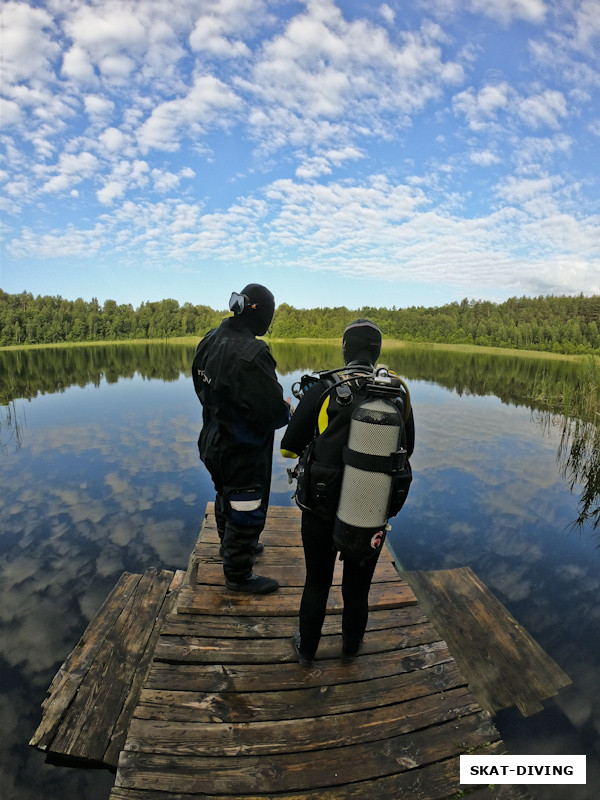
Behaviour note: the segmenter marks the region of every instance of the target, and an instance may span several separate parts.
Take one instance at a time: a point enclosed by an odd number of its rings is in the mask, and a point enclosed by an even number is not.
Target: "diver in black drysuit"
[[[254,557],[264,525],[269,499],[274,431],[288,423],[291,407],[285,400],[275,372],[275,362],[266,343],[254,337],[266,333],[274,313],[274,298],[269,290],[258,284],[248,284],[239,295],[233,292],[230,307],[235,316],[224,319],[219,327],[210,331],[198,345],[192,368],[195,391],[203,407],[203,423],[198,442],[200,457],[210,473],[216,490],[215,513],[220,539],[226,585],[229,589],[254,593],[266,593],[278,589],[278,581],[253,574]]]
[[[310,509],[303,508],[301,528],[306,568],[306,576],[299,613],[299,631],[294,638],[294,645],[300,664],[311,666],[317,650],[325,617],[328,597],[332,582],[337,554],[333,539],[333,530],[342,479],[342,452],[348,436],[352,406],[339,406],[333,401],[326,405],[328,383],[320,379],[306,391],[296,409],[281,442],[281,452],[284,457],[298,458],[314,439],[313,462],[319,462],[319,477],[327,487],[324,500],[315,500]],[[362,562],[345,555],[343,563],[342,593],[343,600],[341,661],[352,664],[361,646],[368,619],[368,598],[372,579],[380,552]],[[380,354],[382,338],[380,329],[368,319],[358,319],[346,328],[343,338],[343,356],[348,369],[372,368]],[[409,458],[414,449],[414,418],[411,410],[405,423],[405,439],[403,443]]]

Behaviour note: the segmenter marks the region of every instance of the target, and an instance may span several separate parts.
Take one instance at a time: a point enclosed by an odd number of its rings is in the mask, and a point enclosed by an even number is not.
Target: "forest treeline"
[[[408,341],[478,345],[516,349],[536,350],[567,354],[595,353],[600,351],[600,295],[590,296],[566,296],[514,297],[500,304],[466,299],[439,307],[382,308],[366,307],[351,310],[345,307],[298,309],[284,303],[277,307],[271,328],[271,337],[285,339],[308,338],[320,339],[339,338],[345,326],[356,317],[368,317],[378,324],[386,338]],[[135,310],[131,304],[118,304],[113,300],[107,300],[101,305],[95,298],[90,301],[65,299],[59,296],[34,296],[30,293],[8,294],[0,289],[0,346],[95,341],[115,341],[131,339],[167,339],[185,336],[201,336],[218,324],[227,313],[202,305],[182,304],[172,299],[143,303]]]

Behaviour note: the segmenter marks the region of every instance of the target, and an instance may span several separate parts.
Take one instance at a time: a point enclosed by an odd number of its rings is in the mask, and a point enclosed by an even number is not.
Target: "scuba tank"
[[[341,554],[362,562],[378,554],[384,542],[389,518],[396,515],[406,500],[412,478],[412,472],[405,447],[405,423],[410,413],[410,396],[407,385],[383,365],[375,367],[343,368],[305,376],[291,388],[298,399],[316,382],[321,381],[327,386],[317,406],[329,395],[336,407],[348,407],[343,439],[339,444],[327,438],[338,458],[331,459],[331,450],[326,458],[324,448],[316,455],[315,445],[328,436],[330,421],[320,435],[313,439],[302,455],[294,471],[288,470],[289,482],[297,478],[297,488],[294,496],[298,506],[332,522],[334,545]],[[335,436],[342,431],[337,426]]]
[[[400,379],[390,376],[385,368],[378,367],[373,380],[366,385],[367,398],[355,408],[351,416],[347,444],[343,452],[344,465],[340,496],[333,531],[334,544],[342,554],[362,562],[380,551],[385,539],[392,495],[397,486],[394,482],[394,476],[404,476],[404,499],[408,491],[410,476],[406,484],[408,459],[406,449],[402,446],[402,435],[404,431],[404,418],[408,416],[408,407],[404,415],[394,400],[401,395],[400,385],[404,388],[409,403],[408,389]]]

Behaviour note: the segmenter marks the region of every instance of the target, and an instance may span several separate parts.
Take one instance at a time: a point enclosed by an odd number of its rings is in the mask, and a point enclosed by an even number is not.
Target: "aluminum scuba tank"
[[[343,455],[344,465],[340,497],[333,532],[334,543],[343,555],[363,561],[379,552],[385,539],[392,485],[392,474],[406,464],[406,450],[400,446],[404,424],[401,411],[393,401],[384,396],[372,396],[356,407],[352,413],[347,444]]]

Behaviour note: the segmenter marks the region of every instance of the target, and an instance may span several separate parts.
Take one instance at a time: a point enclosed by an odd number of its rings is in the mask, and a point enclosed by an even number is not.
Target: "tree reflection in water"
[[[544,360],[519,354],[511,355],[469,351],[452,351],[426,346],[387,346],[382,353],[382,360],[406,379],[431,381],[461,395],[494,395],[506,404],[529,407],[544,429],[560,426],[561,436],[557,456],[563,475],[573,493],[581,487],[579,516],[572,524],[581,530],[588,521],[597,529],[600,525],[600,363],[593,355],[582,361]],[[0,351],[0,443],[3,450],[21,444],[24,418],[14,402],[17,398],[31,399],[42,393],[61,392],[70,386],[116,382],[119,378],[140,375],[145,379],[172,381],[189,372],[195,345],[164,341],[97,345],[84,347],[58,347]],[[341,366],[341,346],[318,342],[298,344],[291,341],[271,344],[280,375],[302,370],[311,371]]]

